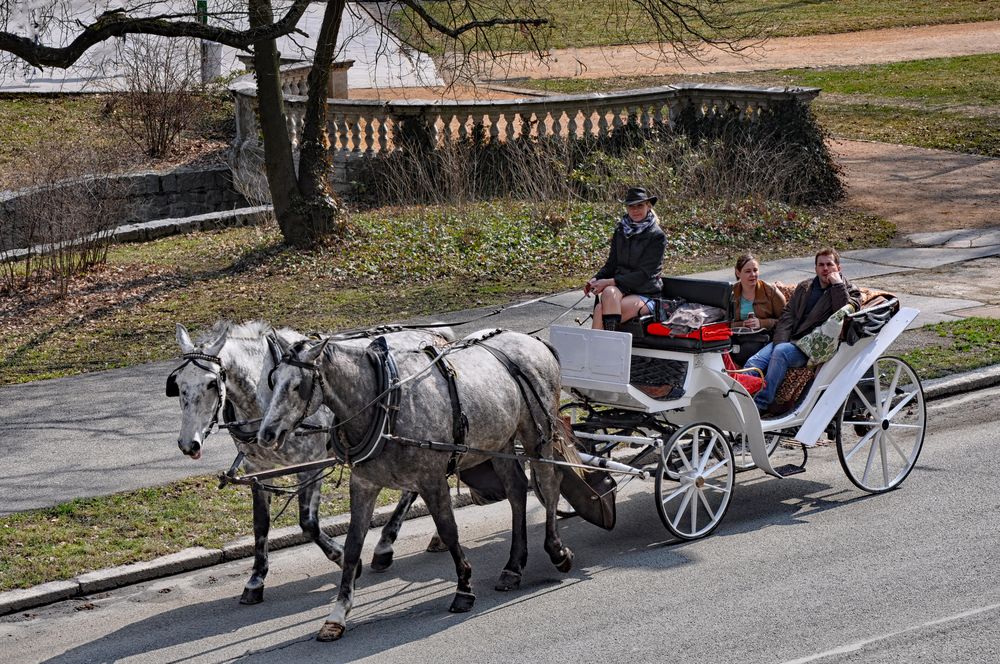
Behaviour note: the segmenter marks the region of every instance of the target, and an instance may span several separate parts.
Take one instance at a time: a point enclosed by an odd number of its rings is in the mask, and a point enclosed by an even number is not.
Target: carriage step
[[[785,465],[774,467],[773,470],[782,477],[787,477],[805,472],[806,469],[804,465],[786,464]]]

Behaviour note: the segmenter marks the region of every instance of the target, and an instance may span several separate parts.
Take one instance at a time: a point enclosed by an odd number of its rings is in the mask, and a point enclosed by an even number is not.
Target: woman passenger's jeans
[[[755,397],[755,402],[759,410],[763,411],[767,409],[774,400],[776,392],[789,368],[804,367],[809,359],[797,346],[789,342],[783,342],[778,344],[770,343],[746,361],[744,368],[758,368],[765,372],[765,387]]]

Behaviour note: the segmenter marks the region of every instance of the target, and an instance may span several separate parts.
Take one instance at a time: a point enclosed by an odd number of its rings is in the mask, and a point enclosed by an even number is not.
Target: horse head
[[[328,343],[328,339],[317,342],[300,341],[290,345],[278,337],[268,336],[268,344],[275,361],[267,379],[271,394],[258,433],[258,443],[271,448],[279,448],[289,433],[293,432],[308,416],[316,412],[323,403],[323,382],[319,361]]]
[[[198,347],[193,344],[186,328],[180,324],[176,325],[176,339],[185,360],[167,377],[166,396],[179,398],[182,414],[181,430],[177,442],[182,453],[196,460],[201,457],[204,440],[217,420],[226,398],[225,372],[218,357],[227,340],[228,324],[216,338]]]

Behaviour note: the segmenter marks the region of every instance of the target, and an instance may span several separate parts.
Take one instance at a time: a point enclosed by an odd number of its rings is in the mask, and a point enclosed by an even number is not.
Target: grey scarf
[[[628,237],[644,232],[659,222],[654,210],[650,209],[645,218],[638,222],[632,221],[627,212],[622,217],[620,221],[621,227],[625,236]]]

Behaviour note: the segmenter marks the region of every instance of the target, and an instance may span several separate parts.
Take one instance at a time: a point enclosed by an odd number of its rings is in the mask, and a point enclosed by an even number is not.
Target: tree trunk
[[[300,152],[298,180],[300,191],[307,202],[314,224],[313,231],[318,235],[342,234],[345,229],[344,213],[331,188],[329,179],[332,172],[332,163],[329,150],[330,142],[327,127],[327,97],[332,65],[346,0],[328,0],[326,7],[308,80],[308,92]]]
[[[300,149],[299,174],[297,178],[291,143],[289,139],[280,78],[278,53],[274,39],[262,40],[254,44],[254,68],[256,73],[258,110],[265,154],[265,168],[276,219],[286,242],[296,247],[312,247],[325,236],[343,232],[342,211],[330,190],[327,178],[330,171],[326,134],[326,91],[336,39],[345,2],[336,0],[327,6],[321,34],[332,31],[331,45],[316,52],[325,54],[325,63],[320,73],[310,75],[310,86],[315,78],[322,77],[310,91],[309,99],[319,107],[307,114]],[[249,6],[250,27],[266,24],[274,20],[270,0],[251,0]]]

